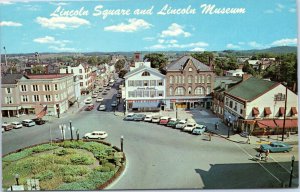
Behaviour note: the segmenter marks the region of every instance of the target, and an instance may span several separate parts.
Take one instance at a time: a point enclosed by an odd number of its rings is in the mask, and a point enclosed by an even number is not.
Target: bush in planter
[[[78,180],[79,178],[74,176],[68,175],[67,175],[63,177],[63,182],[68,183],[74,182]]]
[[[56,151],[56,155],[61,156],[69,154],[67,150],[65,149],[61,149],[63,150],[59,150],[57,153]]]
[[[82,176],[88,174],[90,170],[85,167],[86,166],[76,166],[68,165],[64,165],[60,167],[60,171],[63,176],[68,176],[66,175],[75,176]]]
[[[54,172],[50,171],[51,170],[47,170],[43,172],[42,172],[35,177],[35,178],[40,180],[41,181],[45,180],[49,180],[53,178],[54,176]]]
[[[50,150],[52,150],[58,147],[57,144],[41,144],[43,145],[39,145],[32,148],[31,149],[33,153],[38,153]]]
[[[76,154],[77,155],[73,155],[70,159],[72,164],[79,165],[90,165],[94,163],[94,159],[91,158],[86,155]]]
[[[104,167],[107,167],[111,170],[109,171],[114,171],[115,169],[115,165],[111,163],[106,163],[105,162]]]

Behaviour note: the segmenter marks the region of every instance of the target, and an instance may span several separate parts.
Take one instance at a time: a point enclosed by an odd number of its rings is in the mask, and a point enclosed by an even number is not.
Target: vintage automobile
[[[99,111],[105,111],[106,109],[106,105],[99,105],[98,110]]]
[[[173,118],[171,118],[167,124],[168,127],[175,127],[176,125],[179,121],[179,119]]]
[[[89,139],[103,139],[107,138],[108,134],[104,131],[94,131],[90,133],[86,133],[84,136],[84,138]]]
[[[112,107],[116,107],[118,105],[117,101],[113,101],[111,104]]]
[[[90,98],[86,98],[84,101],[85,104],[91,104],[92,102],[92,98],[88,97]]]
[[[195,128],[193,129],[192,134],[201,135],[206,131],[207,127],[205,125],[197,124]]]
[[[135,114],[133,113],[129,113],[123,120],[129,121],[133,121],[135,116]]]
[[[260,150],[263,152],[267,152],[265,151],[269,150],[269,152],[288,152],[292,150],[292,146],[289,145],[285,143],[281,142],[272,142],[269,144],[264,144],[260,146]]]
[[[46,123],[46,121],[41,118],[35,118],[31,120],[34,121],[36,125],[42,125]]]
[[[36,125],[35,121],[27,119],[28,120],[23,120],[22,123],[22,125],[28,127],[35,126]]]
[[[155,123],[159,123],[160,119],[160,116],[153,116],[151,122]]]
[[[4,131],[9,131],[13,129],[13,126],[9,123],[4,122],[2,125],[2,133],[4,128]]]
[[[103,98],[98,96],[96,100],[96,102],[102,102],[104,99]]]
[[[143,114],[135,114],[135,116],[133,118],[134,121],[143,121],[145,119],[145,115]]]
[[[178,129],[182,129],[186,126],[187,122],[186,120],[181,120],[176,124],[175,128]]]
[[[152,115],[146,115],[144,119],[145,122],[151,122],[152,120]]]
[[[196,126],[196,122],[188,122],[184,128],[182,130],[186,132],[192,132],[194,128],[195,130]]]
[[[164,116],[160,118],[159,123],[161,125],[167,125],[167,124],[171,118],[166,116]]]
[[[85,111],[90,111],[94,109],[94,105],[92,104],[90,104],[86,106]]]
[[[14,129],[18,129],[23,127],[23,125],[19,122],[12,122],[11,125],[12,125]]]

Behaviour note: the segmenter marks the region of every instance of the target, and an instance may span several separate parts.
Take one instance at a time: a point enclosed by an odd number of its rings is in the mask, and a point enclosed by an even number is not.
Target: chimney
[[[137,62],[141,61],[141,53],[137,52],[135,53],[134,54],[134,61]]]
[[[250,74],[244,73],[242,76],[242,80],[245,81],[251,77],[253,76]]]

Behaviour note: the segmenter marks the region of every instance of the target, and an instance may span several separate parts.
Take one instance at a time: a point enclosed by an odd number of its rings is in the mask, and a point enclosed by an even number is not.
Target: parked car
[[[178,129],[183,129],[186,125],[187,121],[185,120],[181,120],[176,124],[175,128]]]
[[[103,95],[107,95],[109,93],[107,91],[103,91],[102,94]]]
[[[103,90],[103,88],[99,88],[99,92],[102,92]]]
[[[85,104],[91,104],[92,102],[92,98],[88,97],[90,98],[86,98],[84,101]]]
[[[179,121],[179,119],[173,118],[171,118],[167,124],[168,127],[175,127],[176,125]]]
[[[111,87],[108,86],[107,88],[106,86],[106,90],[111,90]]]
[[[195,128],[193,129],[192,133],[198,135],[202,135],[207,129],[207,127],[205,125],[197,124]]]
[[[106,105],[99,105],[98,110],[101,111],[105,111],[106,109]]]
[[[107,138],[108,134],[104,131],[94,131],[90,133],[87,133],[83,136],[87,139],[103,139]]]
[[[90,104],[86,106],[85,111],[90,111],[94,109],[94,105],[92,104]]]
[[[18,129],[23,127],[23,125],[19,122],[12,122],[11,125],[12,125],[14,129]]]
[[[112,107],[116,107],[118,105],[117,101],[113,101],[111,104]]]
[[[151,122],[152,120],[152,115],[146,115],[144,119],[145,122]]]
[[[134,113],[130,113],[122,120],[133,121],[134,119],[135,114]]]
[[[96,102],[102,102],[104,99],[101,97],[97,97]]]
[[[143,121],[145,119],[145,115],[143,114],[136,114],[133,119],[135,121]]]
[[[23,120],[22,122],[23,126],[29,127],[34,126],[37,124],[32,120],[28,120],[30,119],[26,120]]]
[[[183,127],[183,131],[190,132],[194,131],[192,130],[195,129],[196,125],[196,123],[194,122],[188,122],[184,128]]]
[[[269,152],[288,152],[292,150],[292,146],[289,145],[285,143],[281,142],[272,142],[269,144],[264,144],[260,146],[260,150],[263,152],[267,152],[265,151],[269,150]]]
[[[92,96],[92,98],[97,98],[98,94],[96,93],[95,92]]]
[[[4,131],[9,131],[13,129],[13,126],[9,123],[4,122],[2,125],[2,129],[6,130]]]
[[[170,117],[164,116],[160,118],[159,123],[161,125],[167,125],[168,121],[169,123]]]
[[[31,120],[34,121],[36,125],[41,125],[45,124],[46,121],[41,118],[35,118]]]
[[[121,94],[116,94],[118,95],[115,97],[120,98],[123,96]]]
[[[156,123],[158,123],[160,120],[160,116],[153,116],[151,122]]]

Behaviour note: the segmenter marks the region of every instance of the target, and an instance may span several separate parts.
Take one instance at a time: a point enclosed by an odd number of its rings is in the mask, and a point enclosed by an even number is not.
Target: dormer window
[[[187,70],[190,72],[194,71],[193,70],[191,67]]]
[[[146,71],[142,73],[142,76],[150,76],[150,73]]]

